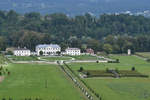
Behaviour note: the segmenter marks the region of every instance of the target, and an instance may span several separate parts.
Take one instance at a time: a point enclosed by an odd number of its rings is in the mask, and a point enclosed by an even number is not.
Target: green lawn
[[[11,56],[7,57],[15,61],[37,61],[39,59],[35,56]]]
[[[42,57],[40,58],[45,59],[49,61],[64,60],[71,60],[73,58],[69,57]]]
[[[94,56],[88,55],[82,55],[78,56],[71,56],[77,60],[102,60]]]
[[[102,96],[102,100],[150,100],[150,78],[122,78],[118,79],[110,78],[89,78],[87,79],[83,79],[86,83],[98,93]],[[104,70],[107,68],[113,69],[117,68],[121,70],[129,70],[134,66],[138,72],[145,74],[150,76],[150,63],[148,63],[145,61],[135,56],[125,56],[113,55],[109,58],[115,58],[115,59],[119,58],[120,59],[120,63],[97,63],[75,63],[69,64],[74,71],[78,74],[80,74],[76,71],[82,66],[85,70]]]
[[[150,58],[150,52],[137,52],[136,54],[139,56],[146,58]]]
[[[25,98],[32,98],[32,100],[35,100],[36,97],[38,97],[42,99],[43,100],[83,100],[79,91],[73,85],[70,80],[66,79],[66,77],[63,72],[59,69],[57,65],[36,64],[35,64],[9,64],[8,69],[11,72],[9,76],[5,76],[4,82],[0,83],[0,100],[3,98],[7,98],[10,97],[14,99],[12,100],[25,100]],[[46,84],[47,82],[47,86]]]

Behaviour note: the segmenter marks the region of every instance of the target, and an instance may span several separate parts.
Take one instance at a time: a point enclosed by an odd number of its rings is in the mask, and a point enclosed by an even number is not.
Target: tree
[[[84,70],[83,67],[80,67],[79,72],[82,72]]]
[[[40,56],[43,56],[43,51],[41,51],[39,52]]]
[[[108,54],[112,53],[112,49],[113,50],[111,45],[109,44],[104,44],[103,48],[106,53]]]
[[[5,37],[0,36],[0,51],[7,49],[6,48],[6,41]]]
[[[57,51],[56,54],[59,55],[62,53],[59,51]]]
[[[130,70],[135,71],[135,67],[131,67],[133,68]]]

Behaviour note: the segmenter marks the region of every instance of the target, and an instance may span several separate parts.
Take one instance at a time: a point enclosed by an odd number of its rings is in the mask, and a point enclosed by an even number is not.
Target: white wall
[[[31,54],[30,50],[14,50],[14,55],[17,56],[30,56]]]

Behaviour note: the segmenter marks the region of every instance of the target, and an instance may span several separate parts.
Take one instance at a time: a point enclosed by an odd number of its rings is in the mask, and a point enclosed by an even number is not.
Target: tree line
[[[83,52],[87,48],[93,48],[96,52],[99,51],[104,51],[107,53],[125,53],[128,49],[132,49],[133,52],[140,51],[150,51],[150,19],[143,16],[133,16],[125,14],[115,15],[116,14],[107,15],[109,14],[104,14],[99,17],[95,17],[87,13],[85,15],[81,15],[72,17],[68,17],[67,15],[60,13],[41,15],[42,14],[36,12],[26,13],[22,15],[12,10],[8,11],[0,11],[0,50],[4,50],[8,47],[26,47],[32,50],[34,50],[36,45],[39,44],[50,44],[48,43],[58,44],[62,47],[63,51],[66,47],[79,47]]]

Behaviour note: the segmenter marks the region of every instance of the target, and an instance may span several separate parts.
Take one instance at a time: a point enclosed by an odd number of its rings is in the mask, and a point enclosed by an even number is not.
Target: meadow
[[[63,60],[71,60],[72,58],[71,57],[67,57],[63,56],[64,57],[41,57],[41,59],[44,59],[48,61],[52,61]]]
[[[136,55],[146,58],[150,59],[150,52],[137,52]]]
[[[14,61],[37,61],[39,59],[35,56],[8,56],[8,58]]]
[[[70,56],[76,59],[77,60],[100,60],[102,59],[95,57],[97,56],[85,55],[82,55],[78,56]]]
[[[150,100],[150,78],[112,78],[99,77],[95,78],[89,78],[81,79],[96,92],[100,94],[102,98],[102,100]],[[120,61],[120,63],[75,63],[69,64],[70,68],[71,68],[76,72],[74,73],[79,74],[78,70],[82,67],[86,70],[106,70],[106,68],[112,69],[125,70],[131,70],[132,67],[136,67],[134,68],[139,72],[150,76],[150,63],[149,63],[142,59],[138,57],[134,56],[129,56],[115,55],[111,55],[110,58],[117,59],[121,60]]]
[[[11,98],[14,100],[23,100],[31,98],[31,100],[36,100],[36,98],[40,98],[40,100],[70,100],[71,97],[71,100],[83,100],[83,98],[77,88],[74,87],[70,80],[66,78],[65,74],[59,69],[57,65],[39,64],[9,64],[6,68],[10,71],[10,75],[6,75],[4,80],[0,83],[0,100],[3,100],[4,97],[6,100],[10,98]]]

